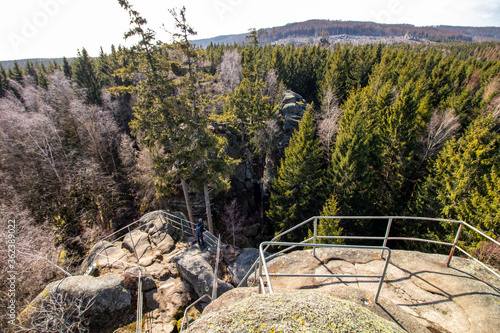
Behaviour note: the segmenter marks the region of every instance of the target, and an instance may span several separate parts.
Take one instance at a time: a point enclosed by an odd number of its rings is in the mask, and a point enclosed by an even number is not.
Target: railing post
[[[262,284],[261,286],[260,280],[262,277],[262,257],[259,252],[259,267],[257,281],[258,279],[259,290],[259,294],[261,294],[263,293],[262,288]]]
[[[141,333],[142,331],[142,312],[143,298],[142,291],[141,270],[139,270],[138,288],[138,292],[137,299],[138,297],[137,304],[137,310],[136,327],[136,331],[137,333]]]
[[[455,238],[453,245],[448,258],[446,265],[448,268],[455,250],[456,246],[458,243],[459,238],[462,231],[463,225],[463,223],[461,222]]]
[[[108,268],[110,269],[112,268],[110,264],[109,263],[109,257],[107,253],[107,249],[102,241],[101,240],[101,245],[104,246],[104,250],[106,255],[107,263]],[[103,251],[101,250],[99,253],[100,253]]]
[[[219,236],[217,246],[217,250],[215,266],[214,271],[214,277],[212,289],[212,300],[215,300],[217,297],[218,280],[217,276],[218,272],[218,267],[220,255],[220,247],[221,243],[220,238],[220,234]]]
[[[132,244],[133,249],[136,256],[136,259],[139,260],[138,255],[136,251],[135,245],[130,231],[130,227],[129,226],[127,227],[128,231]]]
[[[316,245],[317,239],[317,218],[315,218],[314,221],[314,235],[313,244]],[[316,257],[316,246],[313,246],[313,256]]]
[[[392,226],[393,218],[390,218],[388,221],[388,223],[384,239],[383,246],[384,247],[388,246],[387,245],[388,239],[390,232]]]
[[[379,282],[378,289],[376,295],[374,299],[375,303],[378,303],[378,299],[380,294],[383,283],[384,282],[391,256],[391,251],[388,247],[387,249],[383,249],[383,251],[388,250],[388,256],[385,263],[382,275]]]

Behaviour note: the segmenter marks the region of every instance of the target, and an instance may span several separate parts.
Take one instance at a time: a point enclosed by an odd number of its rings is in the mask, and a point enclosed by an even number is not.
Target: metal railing
[[[214,270],[214,276],[212,286],[212,296],[206,294],[202,296],[194,302],[185,308],[180,330],[178,331],[182,332],[185,326],[189,327],[190,323],[189,322],[188,311],[194,306],[200,302],[205,298],[208,298],[210,303],[218,297],[217,293],[218,289],[218,277],[217,279],[218,272],[218,268],[220,259],[220,255],[221,245],[220,234],[217,240],[217,248],[215,265]]]
[[[190,309],[194,306],[200,302],[205,298],[207,298],[209,299],[209,303],[213,301],[213,299],[207,294],[205,294],[199,298],[194,302],[187,307],[186,308],[184,312],[184,315],[182,320],[181,327],[179,331],[181,332],[183,331],[185,326],[189,327],[189,319],[187,314],[188,314],[189,309]]]
[[[258,276],[259,284],[259,293],[266,294],[266,286],[263,277],[265,276],[269,293],[273,293],[272,285],[270,277],[317,277],[338,278],[342,277],[357,278],[362,278],[366,277],[373,278],[379,278],[379,282],[377,291],[374,300],[377,303],[387,270],[391,255],[391,251],[388,247],[344,245],[328,244],[313,244],[313,249],[320,248],[343,248],[367,250],[377,250],[388,251],[388,255],[385,261],[384,267],[381,275],[365,275],[343,274],[300,274],[292,273],[288,274],[276,273],[269,273],[267,266],[267,261],[275,257],[275,255],[268,256],[267,259],[264,255],[263,246],[269,247],[270,246],[278,246],[311,247],[312,244],[280,242],[262,242],[259,247],[259,272]]]
[[[242,286],[252,273],[255,273],[254,283],[258,281],[257,272],[256,268],[260,260],[269,260],[281,254],[292,250],[298,247],[311,247],[311,241],[313,246],[313,255],[316,256],[316,247],[318,239],[341,239],[381,241],[382,248],[387,248],[388,241],[398,240],[422,242],[447,246],[451,247],[446,264],[446,266],[449,266],[455,251],[458,250],[465,255],[479,264],[494,275],[500,278],[499,273],[482,262],[464,249],[458,245],[462,233],[465,228],[500,246],[499,242],[478,229],[463,221],[444,219],[416,217],[382,216],[315,216],[274,237],[271,241],[266,243],[266,248],[260,248],[260,255],[240,282],[238,287]],[[429,221],[435,223],[450,223],[459,225],[458,229],[454,237],[454,243],[413,237],[389,237],[394,220],[398,220]],[[387,224],[384,236],[340,236],[318,235],[318,219],[333,219],[340,220],[344,219],[355,220],[387,220]],[[282,237],[306,225],[313,223],[313,236],[299,243],[284,243],[287,248],[265,258],[265,254],[269,247]]]
[[[125,239],[129,235],[132,246],[133,254],[139,262],[139,256],[131,232],[137,230],[149,230],[152,226],[156,234],[163,228],[169,225],[181,232],[182,237],[196,237],[194,232],[196,224],[189,221],[179,216],[169,212],[161,210],[148,213],[144,215],[139,219],[103,238],[98,241],[93,247],[100,245],[104,247],[94,254],[93,260],[89,264],[85,274],[86,275],[92,274],[93,271],[98,268],[96,264],[96,258],[102,257],[106,258],[106,267],[111,268],[116,265],[124,269],[130,266],[138,268],[139,272],[137,276],[138,280],[137,312],[136,317],[136,333],[143,332],[143,304],[142,281],[142,273],[143,267],[117,258],[110,257],[107,250],[108,246],[103,242],[107,241],[112,244]],[[208,231],[204,231],[204,240],[210,246],[218,246],[218,251],[220,251],[220,240]],[[154,214],[159,214],[161,221],[161,226],[156,225],[158,220],[154,219],[144,224],[144,220]],[[150,332],[152,323],[148,316],[146,332]],[[216,296],[217,290],[217,283],[214,292]],[[216,256],[218,261],[219,255]]]
[[[110,259],[113,261],[117,261],[122,263],[121,267],[125,268],[124,262],[115,258],[110,258],[107,251],[108,247],[104,243],[106,240],[112,244],[124,240],[129,235],[132,246],[133,254],[139,261],[139,256],[136,249],[136,245],[131,234],[134,230],[143,229],[147,230],[151,227],[155,228],[155,233],[158,233],[161,229],[170,224],[175,229],[181,232],[182,237],[196,237],[194,231],[196,224],[189,221],[177,215],[166,211],[161,210],[148,213],[144,215],[139,219],[101,239],[93,246],[96,247],[100,245],[104,247],[93,255],[100,255],[104,252],[103,256],[107,258],[107,266],[112,268],[114,263],[110,263]],[[213,247],[217,246],[217,237],[216,237],[208,231],[204,231],[204,238],[207,244]],[[147,223],[143,223],[144,220],[154,214],[158,214],[162,222],[160,226],[157,226],[157,220],[153,219]],[[87,276],[90,272],[93,262],[90,262],[88,271],[86,272]]]

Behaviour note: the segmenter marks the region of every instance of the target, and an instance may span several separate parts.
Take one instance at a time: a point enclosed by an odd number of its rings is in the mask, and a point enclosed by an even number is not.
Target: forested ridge
[[[14,220],[18,223],[17,242],[19,250],[27,254],[18,258],[24,269],[18,285],[27,301],[46,283],[63,273],[55,265],[72,270],[98,238],[119,228],[148,210],[173,208],[182,199],[182,207],[188,218],[203,217],[215,233],[220,233],[229,243],[246,244],[239,238],[246,225],[259,224],[263,240],[314,215],[410,215],[464,220],[497,238],[500,219],[500,48],[498,43],[472,43],[420,45],[395,44],[282,46],[260,45],[256,30],[251,30],[244,45],[210,45],[205,49],[195,48],[190,42],[195,31],[187,24],[185,9],[171,11],[176,23],[173,43],[159,42],[142,17],[125,1],[118,1],[131,17],[129,36],[138,36],[140,41],[133,48],[114,47],[93,60],[83,47],[71,62],[65,58],[62,64],[38,65],[28,61],[23,68],[17,62],[7,70],[0,66],[0,198],[3,220]],[[277,137],[281,127],[280,109],[284,90],[290,90],[303,96],[309,105],[286,150],[277,149]],[[341,225],[331,220],[320,222],[320,230],[334,234],[380,234],[379,225],[352,220]],[[446,225],[396,226],[395,233],[449,240],[452,234]],[[249,174],[251,189],[234,186],[240,173]],[[485,244],[466,236],[465,247],[482,249]],[[303,240],[308,230],[293,235],[289,240]],[[205,211],[193,209],[193,202],[201,202]]]
[[[500,38],[500,28],[496,27],[470,27],[448,26],[416,26],[409,24],[383,24],[372,22],[340,21],[330,20],[321,20],[317,19],[300,22],[290,23],[283,26],[261,29],[257,30],[259,41],[264,44],[275,43],[284,40],[293,40],[301,37],[318,39],[341,35],[382,37],[410,35],[414,37],[437,42],[460,42],[467,41],[471,42],[496,41]],[[198,40],[194,42],[205,47],[211,42],[218,43],[222,42],[227,43],[243,43],[245,40],[245,34],[236,34]]]

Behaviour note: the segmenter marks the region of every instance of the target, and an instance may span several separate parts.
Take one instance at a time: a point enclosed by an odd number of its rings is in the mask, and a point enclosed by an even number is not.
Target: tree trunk
[[[210,201],[209,190],[208,186],[205,182],[204,186],[204,190],[206,209],[207,219],[209,231],[210,233],[214,234],[212,218]]]
[[[183,179],[181,182],[182,187],[185,200],[186,204],[186,207],[188,214],[189,219],[192,224],[191,223],[191,228],[194,234],[195,230],[194,229],[194,220],[192,210],[192,208],[189,197],[187,185],[185,180]]]

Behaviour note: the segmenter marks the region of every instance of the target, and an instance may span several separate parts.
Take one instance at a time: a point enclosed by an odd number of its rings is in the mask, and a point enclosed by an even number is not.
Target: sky
[[[199,33],[194,39],[208,38],[221,35],[245,33],[251,28],[266,28],[314,19],[324,19],[350,21],[370,21],[380,23],[406,23],[418,26],[441,25],[474,26],[493,26],[500,27],[500,0],[307,0],[290,0],[286,1],[266,0],[128,0],[147,20],[150,27],[157,32],[157,38],[168,43],[171,35],[166,31],[173,31],[174,25],[169,9],[185,6],[188,22]],[[40,58],[75,57],[79,49],[85,47],[91,56],[98,56],[101,46],[108,54],[112,45],[131,45],[123,39],[123,34],[129,29],[129,18],[127,12],[121,8],[117,0],[0,0],[0,60],[8,60],[32,58]]]

